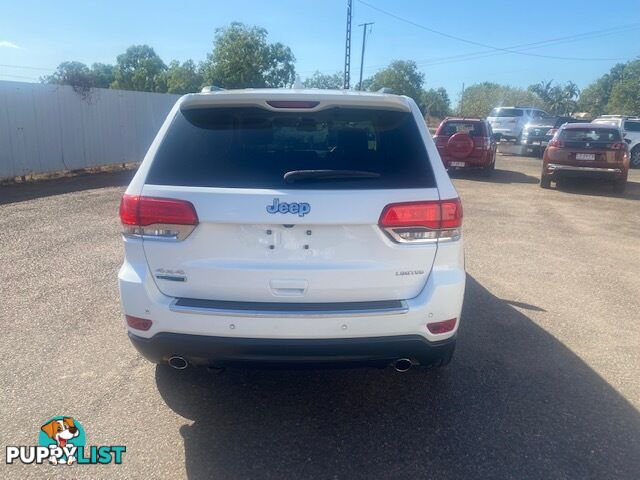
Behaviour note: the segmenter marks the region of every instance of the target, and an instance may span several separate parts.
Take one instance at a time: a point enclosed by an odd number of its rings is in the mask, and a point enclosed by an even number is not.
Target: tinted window
[[[626,121],[624,124],[624,129],[627,131],[636,132],[640,132],[640,121]]]
[[[489,116],[492,117],[518,117],[523,116],[523,109],[507,108],[494,108],[491,112]]]
[[[241,108],[211,108],[186,110],[178,113],[161,144],[152,164],[147,179],[148,184],[248,188],[331,189],[415,188],[434,187],[435,183],[426,150],[418,129],[410,113],[368,109],[333,108],[317,112],[302,113],[274,112],[255,107]],[[298,170],[352,170],[372,172],[376,178],[305,179],[287,184],[283,178],[286,173]]]
[[[619,130],[615,129],[597,128],[572,128],[568,129],[561,129],[559,139],[566,141],[585,142],[603,142],[620,141],[621,139]]]
[[[479,122],[459,121],[447,121],[441,128],[439,135],[448,136],[454,135],[456,133],[461,132],[466,133],[473,137],[483,137],[487,136],[483,123]]]
[[[543,117],[541,118],[535,119],[529,122],[529,125],[536,126],[556,126],[559,119],[556,117]],[[562,121],[561,124],[566,122]]]

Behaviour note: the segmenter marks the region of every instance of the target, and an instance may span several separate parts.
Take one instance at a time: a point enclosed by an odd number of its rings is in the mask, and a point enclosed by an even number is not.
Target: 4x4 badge
[[[284,202],[280,202],[278,198],[273,198],[273,204],[265,206],[268,213],[273,214],[280,213],[285,214],[287,213],[296,214],[301,217],[305,216],[306,214],[310,212],[311,208],[308,203],[302,203],[294,202],[288,203]]]

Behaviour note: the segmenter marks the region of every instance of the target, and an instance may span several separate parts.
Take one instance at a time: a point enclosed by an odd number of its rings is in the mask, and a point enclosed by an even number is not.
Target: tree
[[[442,87],[437,89],[431,89],[423,91],[423,92],[420,104],[421,108],[425,114],[431,116],[431,117],[442,118],[446,117],[450,111],[450,100],[446,90]]]
[[[613,114],[632,115],[640,115],[640,59],[622,64],[618,64],[613,67],[610,72],[602,77],[585,89],[586,97],[584,92],[580,99],[580,106],[594,115],[605,113]]]
[[[460,114],[465,116],[486,117],[493,108],[501,106],[527,105],[535,107],[544,108],[544,102],[538,95],[530,91],[515,87],[501,85],[491,82],[483,82],[469,87],[465,90],[458,107]]]
[[[583,90],[578,101],[578,109],[585,112],[589,112],[593,117],[605,113],[621,113],[616,109],[629,107],[623,97],[628,97],[628,95],[634,93],[622,87],[618,87],[615,101],[610,104],[614,88],[619,84],[626,82],[628,86],[630,79],[632,84],[634,76],[637,80],[639,74],[637,70],[640,66],[640,60],[636,60],[625,64],[621,63],[614,65],[609,72],[593,82]],[[634,113],[640,113],[637,109]]]
[[[543,81],[538,84],[529,86],[528,90],[538,96],[544,102],[544,108],[547,112],[559,115],[569,115],[576,111],[577,107],[576,99],[578,98],[580,92],[576,84],[570,81],[563,88],[559,85],[553,85],[553,81]]]
[[[338,72],[334,74],[323,74],[317,70],[312,76],[304,80],[303,84],[305,88],[332,89],[342,89],[344,84],[343,79],[343,72]]]
[[[418,71],[417,65],[414,61],[394,60],[389,66],[373,75],[368,82],[368,90],[375,91],[385,87],[390,88],[394,93],[411,97],[419,104],[422,94],[422,88],[424,81],[424,74]]]
[[[293,83],[295,79],[295,58],[290,48],[280,43],[268,44],[267,39],[267,30],[257,26],[250,27],[238,22],[233,22],[229,26],[216,29],[213,50],[208,56],[202,67],[202,73],[205,83],[225,88],[237,88],[284,87]]]
[[[91,73],[93,77],[93,86],[99,88],[109,88],[111,84],[114,80],[114,66],[112,65],[100,63],[94,63],[91,67]]]
[[[111,84],[111,88],[130,90],[155,92],[156,91],[166,91],[163,81],[163,73],[167,67],[153,49],[147,45],[132,45],[125,52],[117,57],[117,61],[114,71],[114,82]]]
[[[203,83],[203,79],[197,68],[196,64],[192,60],[188,60],[180,64],[178,60],[174,60],[169,65],[167,70],[163,74],[163,78],[162,82],[166,87],[167,93],[182,94],[198,92],[202,87]]]
[[[41,78],[41,82],[62,85],[69,85],[73,87],[74,91],[86,96],[94,85],[94,77],[91,71],[87,65],[81,62],[73,61],[67,61],[59,64],[53,74]]]

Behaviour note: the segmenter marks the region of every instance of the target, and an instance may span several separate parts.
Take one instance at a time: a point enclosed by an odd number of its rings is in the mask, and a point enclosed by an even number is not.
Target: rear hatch
[[[522,121],[524,114],[524,110],[517,108],[494,108],[490,113],[487,119],[493,128],[514,128]]]
[[[252,301],[345,302],[407,299],[418,295],[427,280],[438,244],[397,244],[377,225],[384,207],[389,203],[438,200],[438,192],[422,138],[408,107],[401,110],[324,106],[315,102],[306,104],[280,102],[258,106],[184,108],[177,113],[153,160],[142,192],[142,196],[183,199],[193,204],[200,224],[182,241],[143,240],[145,255],[159,289],[168,296],[213,300]]]
[[[563,128],[559,133],[555,146],[561,147],[562,159],[566,163],[577,166],[588,166],[602,168],[606,168],[623,162],[623,155],[627,148],[618,129],[614,128],[610,129],[599,127],[569,128]]]

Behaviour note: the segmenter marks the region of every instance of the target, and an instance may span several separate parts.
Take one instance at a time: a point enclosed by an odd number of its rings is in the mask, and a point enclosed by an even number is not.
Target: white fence
[[[43,84],[0,81],[0,178],[20,176],[30,173],[41,173],[141,161],[146,151],[169,111],[179,97],[178,95],[103,89],[92,89],[87,97],[75,92],[72,87]]]

